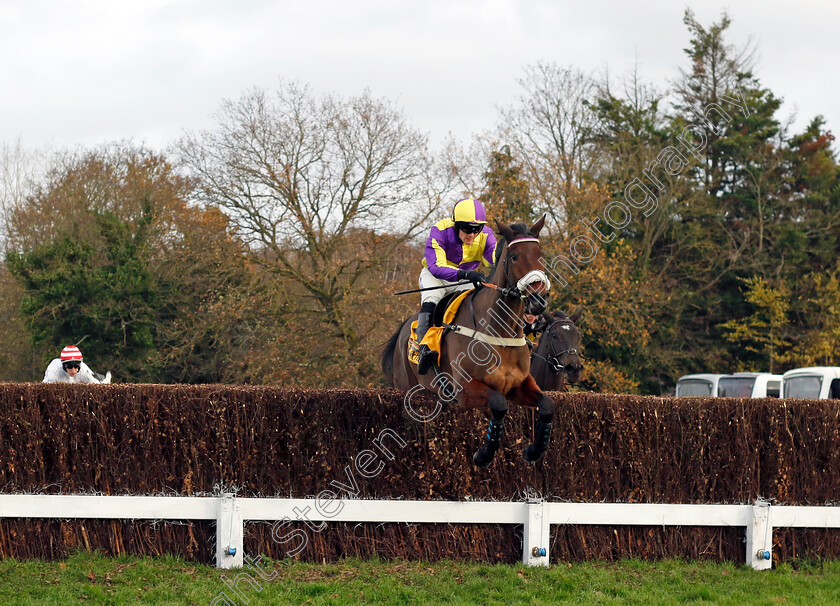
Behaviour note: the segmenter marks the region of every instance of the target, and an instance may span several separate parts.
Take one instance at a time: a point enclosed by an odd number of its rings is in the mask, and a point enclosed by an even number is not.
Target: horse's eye
[[[512,261],[516,261],[518,257],[517,256],[516,254],[511,254],[511,259]]]

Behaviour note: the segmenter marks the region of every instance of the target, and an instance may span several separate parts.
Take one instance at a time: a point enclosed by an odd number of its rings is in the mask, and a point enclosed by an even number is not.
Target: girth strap
[[[506,347],[517,347],[526,345],[526,340],[524,337],[518,338],[507,338],[490,335],[476,330],[452,324],[443,324],[450,331],[455,332],[467,337],[492,345]]]

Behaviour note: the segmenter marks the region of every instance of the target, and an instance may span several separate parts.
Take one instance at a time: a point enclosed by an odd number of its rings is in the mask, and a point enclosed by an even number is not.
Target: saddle
[[[437,351],[440,356],[442,339],[446,329],[445,325],[451,324],[458,310],[465,299],[475,289],[470,289],[449,294],[442,299],[436,307],[432,320],[432,325],[423,337],[422,341],[418,342],[416,336],[417,320],[413,321],[411,327],[411,337],[408,343],[408,360],[414,364],[418,363],[420,345],[424,343],[432,350]]]
[[[432,326],[442,326],[445,321],[444,318],[448,313],[448,308],[454,301],[460,297],[463,299],[462,295],[473,291],[475,289],[470,289],[466,291],[458,291],[445,295],[436,306],[432,318]],[[454,318],[454,314],[458,309],[462,301],[458,301],[453,309],[453,313],[451,314],[450,321]]]

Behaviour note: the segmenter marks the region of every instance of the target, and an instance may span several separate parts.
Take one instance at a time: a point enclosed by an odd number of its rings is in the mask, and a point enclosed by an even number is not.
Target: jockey
[[[533,350],[540,337],[542,332],[545,328],[545,322],[541,315],[537,315],[529,314],[526,312],[523,317],[524,326],[523,327],[523,331],[526,338],[529,350]]]
[[[459,201],[455,206],[450,218],[444,219],[433,226],[426,243],[422,269],[419,279],[420,288],[441,287],[436,289],[421,291],[421,305],[416,334],[419,343],[430,327],[435,306],[447,294],[472,288],[469,284],[454,284],[462,280],[469,280],[476,289],[487,279],[478,269],[489,269],[492,264],[496,240],[491,228],[486,226],[486,211],[479,200],[468,198]],[[438,353],[432,350],[425,344],[421,344],[419,349],[418,374],[425,375],[437,360]]]
[[[98,384],[110,383],[111,377],[110,371],[103,376],[93,372],[84,362],[80,350],[75,346],[66,346],[61,352],[60,357],[53,360],[47,367],[43,381],[45,383],[65,382],[70,383],[91,383]]]

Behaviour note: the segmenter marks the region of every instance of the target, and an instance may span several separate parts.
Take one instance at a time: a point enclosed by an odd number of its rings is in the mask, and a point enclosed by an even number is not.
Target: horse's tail
[[[381,368],[387,380],[390,384],[393,384],[394,378],[394,367],[393,362],[397,344],[404,322],[401,322],[395,331],[386,343],[381,356]]]

